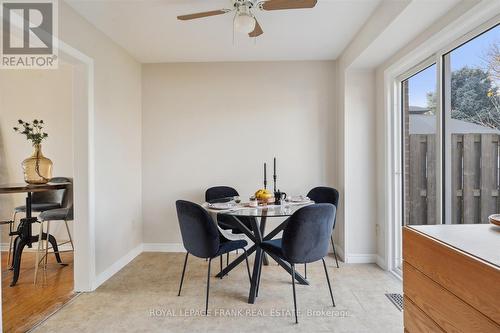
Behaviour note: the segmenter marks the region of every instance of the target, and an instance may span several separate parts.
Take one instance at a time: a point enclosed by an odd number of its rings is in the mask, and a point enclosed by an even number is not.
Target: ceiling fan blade
[[[316,6],[317,0],[269,0],[261,3],[260,8],[264,10],[278,10],[293,9],[312,8]]]
[[[177,19],[182,20],[190,20],[195,19],[212,16],[224,14],[230,11],[229,9],[224,9],[220,10],[217,10],[205,12],[196,13],[185,15],[178,16]]]
[[[248,34],[250,38],[251,37],[257,37],[263,34],[263,31],[260,25],[257,20],[255,20],[256,22],[254,30]]]

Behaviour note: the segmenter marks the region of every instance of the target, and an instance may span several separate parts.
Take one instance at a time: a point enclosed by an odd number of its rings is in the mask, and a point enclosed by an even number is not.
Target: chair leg
[[[210,258],[208,262],[208,266],[207,281],[206,301],[206,309],[205,313],[207,317],[208,315],[208,306],[209,296],[210,278],[210,272],[211,262],[212,258]]]
[[[243,248],[243,249],[245,256],[246,263],[248,275],[250,282],[251,285],[251,275],[249,266],[248,257],[246,249]]]
[[[336,263],[336,267],[339,268],[338,260],[334,244],[333,239],[333,235],[331,235],[331,242],[332,246],[335,259]]]
[[[224,256],[220,255],[220,274],[221,272],[222,274],[223,266],[223,257]],[[224,278],[223,277],[223,275],[221,274],[220,279]]]
[[[307,263],[304,263],[304,278],[307,279]]]
[[[50,221],[51,220],[47,221],[47,226],[46,239],[45,246],[46,244],[45,251],[44,270],[46,270],[48,261],[48,254],[49,244],[50,226]]]
[[[294,303],[295,317],[295,323],[299,324],[298,323],[297,309],[296,298],[295,280],[295,266],[292,262],[291,266],[292,274],[292,278],[293,296]]]
[[[68,222],[67,220],[64,220],[67,232],[71,246],[73,251],[74,251],[74,246],[71,234],[69,229]]]
[[[37,277],[40,261],[40,255],[42,244],[43,226],[43,222],[41,222],[40,225],[40,230],[38,240],[38,248],[36,253],[35,266],[34,279],[34,283],[35,285],[37,281]]]
[[[9,247],[7,263],[8,263],[9,267],[12,267],[11,258],[12,253],[12,249],[14,237],[13,235],[9,235]],[[16,222],[17,212],[15,212],[13,213],[12,222],[12,227],[11,225],[10,229],[15,229],[16,227]]]
[[[261,275],[263,263],[264,261],[264,257],[262,254],[260,261],[258,273],[257,285],[256,290],[256,297],[258,297],[260,286]]]
[[[333,305],[334,308],[336,306],[335,303],[332,291],[330,282],[329,277],[327,270],[327,268],[324,260],[322,257],[322,260],[325,272],[326,278],[327,280],[330,293]]]
[[[229,264],[229,251],[226,255],[226,268]]]
[[[178,296],[180,296],[183,283],[184,275],[185,275],[185,271],[187,263],[189,253],[187,251],[185,258],[183,269],[182,273],[181,278],[178,294]]]

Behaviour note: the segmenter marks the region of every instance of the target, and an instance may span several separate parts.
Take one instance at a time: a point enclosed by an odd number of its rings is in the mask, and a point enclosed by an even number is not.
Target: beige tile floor
[[[181,298],[177,293],[184,255],[179,253],[143,253],[93,293],[83,294],[35,329],[35,332],[253,332],[261,333],[266,332],[403,332],[402,313],[391,304],[384,294],[390,292],[401,292],[401,282],[390,274],[371,264],[341,264],[340,269],[335,268],[333,257],[328,258],[327,262],[337,306],[332,308],[321,261],[308,265],[308,276],[311,286],[297,285],[298,308],[301,313],[298,325],[294,324],[291,278],[274,263],[263,268],[260,293],[256,303],[252,305],[247,303],[249,284],[247,273],[244,265],[239,266],[223,279],[211,278],[209,311],[211,315],[206,317],[199,314],[204,310],[207,262],[190,256]],[[212,263],[212,272],[217,273],[220,264],[218,260]],[[303,271],[303,265],[299,266],[298,271]]]

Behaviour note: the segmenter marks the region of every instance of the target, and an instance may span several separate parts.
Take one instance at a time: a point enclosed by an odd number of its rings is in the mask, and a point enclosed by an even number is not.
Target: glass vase
[[[24,179],[26,183],[31,184],[44,184],[50,181],[52,177],[52,168],[53,164],[51,160],[43,156],[41,148],[41,145],[34,145],[34,150],[33,154],[22,162],[22,165],[24,173]]]

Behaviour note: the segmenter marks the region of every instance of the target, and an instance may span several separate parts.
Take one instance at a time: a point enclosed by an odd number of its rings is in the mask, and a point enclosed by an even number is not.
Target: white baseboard
[[[186,251],[182,243],[143,243],[143,251],[146,252],[178,252],[185,253]]]
[[[357,264],[376,263],[377,261],[377,255],[375,254],[348,254],[346,258],[345,262],[351,264]]]
[[[182,243],[143,243],[143,252],[162,252],[185,253],[186,251]],[[338,245],[334,245],[339,259],[343,261],[344,257],[344,252]],[[331,246],[329,253],[333,253]]]
[[[381,268],[384,270],[388,270],[388,267],[384,258],[379,255],[376,255],[376,264]]]
[[[94,289],[98,288],[102,284],[110,278],[124,267],[140,254],[143,252],[143,244],[140,244],[135,248],[130,251],[124,256],[111,265],[111,266],[101,273],[97,275],[94,284]]]
[[[356,264],[371,263],[375,263],[384,270],[388,270],[384,259],[380,256],[376,254],[350,254],[346,257],[342,248],[336,245],[335,249],[339,258],[341,258],[344,263]]]

